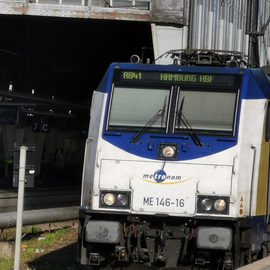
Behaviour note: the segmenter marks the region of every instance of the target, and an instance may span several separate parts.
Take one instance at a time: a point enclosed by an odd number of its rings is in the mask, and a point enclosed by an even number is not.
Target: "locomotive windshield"
[[[187,134],[192,130],[200,135],[234,136],[237,111],[238,97],[242,81],[242,75],[237,74],[213,74],[191,73],[169,73],[149,71],[124,71],[116,69],[114,73],[112,92],[110,98],[110,107],[108,113],[106,130],[111,131],[135,132],[139,132],[138,137],[145,132],[167,134]],[[181,121],[181,117],[185,117],[185,122]]]
[[[149,127],[151,131],[166,132],[168,104],[170,93],[170,89],[141,88],[121,87],[115,87],[114,89],[111,106],[109,123],[108,130],[139,130],[145,126],[151,119],[153,119]],[[161,110],[162,113],[158,114]]]
[[[215,93],[212,88],[212,91],[202,90],[193,90],[195,89],[187,90],[181,90],[178,105],[178,112],[175,125],[175,133],[181,133],[187,128],[183,124],[180,118],[184,116],[194,131],[195,129],[197,133],[205,134],[210,133],[228,135],[233,135],[234,127],[235,116],[237,96],[237,92],[220,92],[217,88]]]

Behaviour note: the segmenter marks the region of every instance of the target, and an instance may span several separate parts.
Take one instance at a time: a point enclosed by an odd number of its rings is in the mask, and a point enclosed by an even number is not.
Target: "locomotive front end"
[[[257,193],[252,191],[257,185],[256,179],[265,179],[260,175],[258,155],[262,153],[264,126],[267,110],[267,101],[263,96],[250,94],[248,84],[253,76],[251,72],[243,69],[117,64],[112,64],[99,91],[95,95],[92,107],[88,141],[86,146],[82,196],[81,223],[78,243],[80,252],[78,258],[82,264],[99,265],[108,261],[112,257],[117,261],[127,262],[131,261],[163,268],[171,268],[192,264],[213,266],[220,264],[227,269],[233,269],[243,264],[246,256],[260,251],[262,239],[251,245],[254,224],[251,216],[256,214],[255,200],[259,200]],[[256,120],[256,129],[248,124]],[[266,239],[262,232],[260,237]]]

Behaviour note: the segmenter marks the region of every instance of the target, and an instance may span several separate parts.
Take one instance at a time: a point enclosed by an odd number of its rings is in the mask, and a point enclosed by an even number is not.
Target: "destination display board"
[[[170,84],[201,85],[205,85],[235,87],[241,87],[243,74],[228,74],[206,73],[197,73],[175,72],[152,71],[132,70],[127,70],[115,69],[114,77],[114,81],[123,82],[132,82],[157,83]]]

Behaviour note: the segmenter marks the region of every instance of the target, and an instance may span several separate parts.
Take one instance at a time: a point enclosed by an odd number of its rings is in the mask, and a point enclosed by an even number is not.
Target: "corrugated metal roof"
[[[188,43],[188,48],[199,49],[226,50],[238,51],[247,54],[249,53],[249,46],[250,38],[248,34],[246,34],[247,7],[248,1],[244,0],[211,0],[207,1],[197,0],[193,0],[191,6],[190,24],[191,26]],[[264,35],[258,36],[259,44],[260,66],[268,65],[270,61],[270,52],[269,27],[267,26]],[[269,17],[270,4],[268,0],[260,0],[258,8],[258,19],[256,32],[259,33],[264,25],[265,25]]]
[[[246,0],[220,1],[213,0],[207,1],[194,0],[193,12],[191,20],[192,30],[191,38],[189,41],[189,47],[192,48],[205,49],[228,50],[239,51],[248,53],[248,37],[245,33],[245,22],[246,16],[245,12],[246,8]]]
[[[190,10],[186,25],[179,27],[164,25],[152,25],[152,30],[155,58],[170,50],[177,49],[189,49],[235,51],[240,52],[248,56],[244,60],[257,66],[264,66],[270,64],[270,37],[269,33],[270,11],[270,0],[265,0],[190,0],[188,5],[184,11]],[[167,64],[173,62],[169,58],[165,59],[159,59],[158,63],[162,63]],[[173,35],[168,38],[169,32]],[[257,14],[254,10],[258,10]],[[253,42],[257,40],[257,44]],[[257,52],[256,46],[259,48]]]

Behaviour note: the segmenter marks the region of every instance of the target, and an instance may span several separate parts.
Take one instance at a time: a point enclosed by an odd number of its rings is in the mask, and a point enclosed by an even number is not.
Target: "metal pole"
[[[55,208],[24,211],[23,214],[23,222],[22,226],[26,226],[38,224],[53,223],[75,220],[79,219],[79,206],[73,206],[71,207]],[[0,213],[0,230],[5,229],[11,228],[15,228],[16,227],[17,219],[17,212],[8,212],[4,213]],[[1,236],[1,231],[0,234]]]
[[[20,268],[21,247],[22,226],[22,222],[23,216],[22,218],[23,213],[24,195],[25,175],[26,156],[26,152],[28,148],[24,146],[20,146],[20,155],[19,170],[18,191],[17,213],[17,215],[16,234],[15,245],[15,253],[14,270],[19,270]]]

